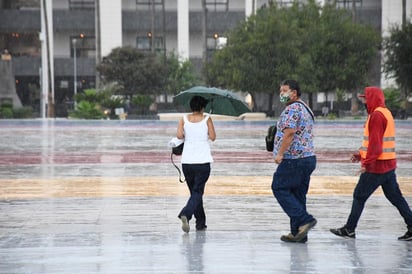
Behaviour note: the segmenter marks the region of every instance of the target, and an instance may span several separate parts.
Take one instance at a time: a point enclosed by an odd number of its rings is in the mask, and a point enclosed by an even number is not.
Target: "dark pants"
[[[316,157],[314,156],[298,159],[283,159],[281,163],[278,166],[273,176],[272,187],[273,194],[284,211],[290,218],[290,228],[293,235],[297,234],[299,226],[306,224],[314,220],[313,216],[309,214],[306,209],[306,197],[309,187],[310,177],[316,166]]]
[[[355,230],[367,200],[378,187],[381,186],[385,196],[398,210],[408,227],[412,227],[412,213],[407,202],[403,196],[399,188],[396,177],[395,170],[382,174],[369,173],[365,172],[360,175],[358,182],[354,190],[353,197],[352,208],[345,227],[351,230]]]
[[[200,229],[206,227],[206,218],[203,206],[203,196],[206,183],[210,175],[211,168],[210,167],[210,163],[206,163],[204,164],[182,164],[182,168],[186,181],[188,187],[190,192],[190,197],[186,205],[179,214],[179,218],[182,215],[186,216],[190,220],[193,214],[196,219],[196,228]]]

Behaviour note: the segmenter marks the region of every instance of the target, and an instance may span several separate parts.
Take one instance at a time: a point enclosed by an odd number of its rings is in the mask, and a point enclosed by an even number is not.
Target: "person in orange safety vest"
[[[351,211],[346,223],[343,227],[330,229],[332,233],[338,236],[349,238],[355,238],[355,230],[367,200],[380,185],[386,198],[397,208],[407,226],[407,232],[402,236],[398,237],[398,240],[408,241],[412,241],[412,212],[398,185],[395,172],[396,166],[395,137],[395,123],[392,115],[389,109],[385,105],[385,100],[383,91],[377,87],[365,87],[365,93],[359,96],[364,103],[368,113],[368,117],[364,127],[364,133],[362,145],[359,150],[359,153],[352,155],[351,162],[361,162],[360,176],[354,191]]]

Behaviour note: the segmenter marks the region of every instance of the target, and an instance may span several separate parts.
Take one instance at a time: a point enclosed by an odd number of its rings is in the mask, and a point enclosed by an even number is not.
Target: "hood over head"
[[[364,94],[359,95],[359,97],[364,97],[366,100],[367,107],[367,111],[369,114],[373,112],[377,107],[385,107],[385,99],[383,91],[378,87],[366,87],[365,90]]]

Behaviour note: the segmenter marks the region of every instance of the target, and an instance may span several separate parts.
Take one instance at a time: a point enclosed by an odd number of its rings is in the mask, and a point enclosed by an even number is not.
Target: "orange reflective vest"
[[[390,112],[387,108],[379,107],[374,110],[381,112],[385,117],[387,121],[387,125],[383,137],[382,152],[377,159],[379,160],[383,160],[396,159],[395,146],[395,125],[394,120]],[[370,115],[366,122],[364,130],[364,135],[362,145],[359,151],[361,158],[365,159],[366,157],[368,147],[369,143],[369,123]]]

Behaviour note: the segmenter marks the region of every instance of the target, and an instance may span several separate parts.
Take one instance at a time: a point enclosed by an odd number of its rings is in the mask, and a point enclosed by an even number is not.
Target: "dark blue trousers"
[[[306,207],[306,197],[309,187],[310,177],[316,166],[316,157],[314,156],[297,159],[283,159],[281,163],[278,166],[273,176],[272,187],[273,194],[284,211],[290,218],[290,227],[292,235],[296,235],[299,227],[314,220],[314,217],[307,212]]]
[[[408,227],[412,227],[412,212],[407,202],[403,196],[399,188],[396,177],[395,170],[393,170],[383,174],[378,174],[365,172],[360,175],[358,182],[354,190],[353,197],[352,208],[345,227],[351,230],[355,230],[367,200],[378,187],[381,186],[385,196],[398,210]]]
[[[196,221],[196,228],[200,229],[206,226],[206,217],[205,212],[203,206],[203,196],[206,183],[210,175],[211,168],[210,167],[210,163],[205,163],[203,164],[182,164],[182,168],[186,181],[188,187],[190,192],[190,197],[186,205],[179,214],[179,218],[182,215],[186,216],[190,220],[194,214]]]

